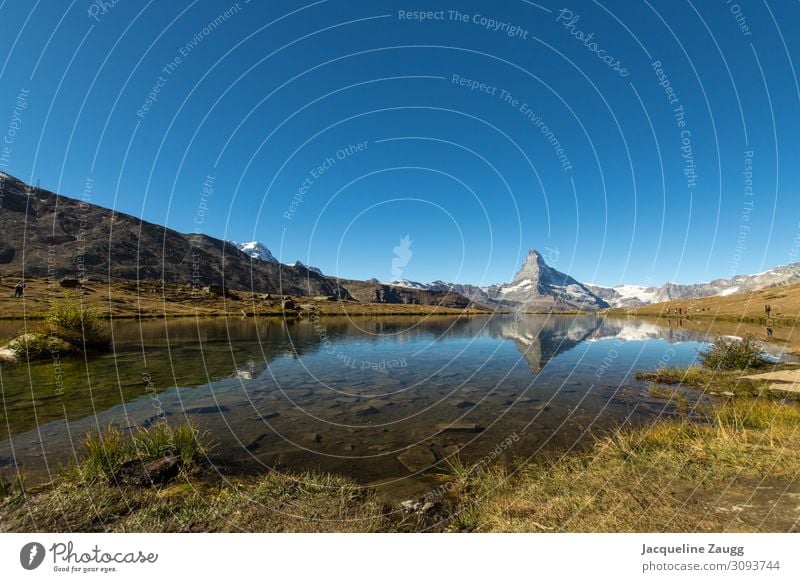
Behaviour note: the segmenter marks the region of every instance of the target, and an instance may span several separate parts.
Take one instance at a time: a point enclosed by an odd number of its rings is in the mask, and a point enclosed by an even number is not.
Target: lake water
[[[5,434],[0,446],[0,470],[9,474],[20,468],[42,480],[59,465],[80,455],[85,434],[112,425],[128,427],[193,419],[215,442],[210,459],[222,474],[263,471],[265,467],[342,473],[360,481],[414,492],[423,487],[430,474],[457,456],[466,463],[501,456],[519,459],[580,445],[587,436],[627,423],[638,424],[665,412],[664,403],[648,398],[645,384],[634,379],[635,371],[660,365],[690,365],[708,338],[702,332],[641,321],[582,316],[500,316],[488,317],[336,317],[317,319],[241,319],[118,321],[113,325],[114,353],[97,357],[8,366],[0,368]]]

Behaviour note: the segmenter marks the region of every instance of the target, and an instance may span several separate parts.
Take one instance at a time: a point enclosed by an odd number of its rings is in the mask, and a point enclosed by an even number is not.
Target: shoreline
[[[28,532],[65,527],[78,532],[124,531],[151,532],[263,532],[282,531],[305,532],[581,532],[796,531],[800,511],[791,500],[800,493],[800,484],[793,478],[800,464],[799,403],[773,398],[741,394],[734,397],[715,396],[703,404],[705,391],[679,386],[654,395],[673,411],[638,428],[624,427],[594,436],[584,448],[550,452],[533,460],[467,465],[456,462],[430,473],[431,489],[427,494],[409,499],[389,498],[374,485],[361,485],[339,474],[269,469],[259,473],[233,474],[220,467],[201,462],[154,486],[120,484],[116,477],[88,472],[94,460],[90,452],[83,465],[64,468],[52,481],[31,487],[6,484],[0,503],[0,531]],[[669,495],[648,494],[669,490]],[[292,512],[280,511],[288,504]]]

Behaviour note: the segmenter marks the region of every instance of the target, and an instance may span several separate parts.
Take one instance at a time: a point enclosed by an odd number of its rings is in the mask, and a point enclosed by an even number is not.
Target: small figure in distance
[[[23,297],[25,284],[21,279],[15,286],[14,289],[14,298],[18,298]]]
[[[768,304],[767,303],[764,307],[765,313],[767,318],[769,318],[771,313],[771,306]]]

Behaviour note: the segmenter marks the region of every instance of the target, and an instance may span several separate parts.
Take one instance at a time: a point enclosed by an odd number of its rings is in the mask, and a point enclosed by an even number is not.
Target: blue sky
[[[800,62],[800,7],[795,3],[649,1],[554,2],[404,2],[331,0],[316,2],[105,2],[38,2],[6,0],[0,4],[4,33],[0,38],[0,131],[15,129],[4,158],[8,172],[56,191],[187,232],[198,230],[219,238],[262,241],[286,263],[298,259],[340,276],[491,283],[509,281],[530,247],[538,248],[552,264],[583,281],[607,284],[693,282],[761,270],[796,259],[800,198],[797,194],[800,90],[792,63]],[[399,261],[394,251],[406,234],[412,241]],[[433,11],[423,22],[413,12]]]

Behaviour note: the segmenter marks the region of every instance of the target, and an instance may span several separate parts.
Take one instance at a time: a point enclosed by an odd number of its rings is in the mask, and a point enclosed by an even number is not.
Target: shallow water
[[[410,486],[457,455],[465,463],[505,456],[520,458],[579,445],[586,435],[625,423],[637,424],[664,412],[664,404],[648,399],[645,385],[634,379],[635,370],[692,363],[708,338],[704,332],[673,326],[661,327],[649,322],[582,316],[507,316],[487,317],[413,317],[232,320],[119,321],[113,325],[114,353],[98,356],[0,368],[6,438],[0,445],[0,468],[7,473],[20,468],[43,479],[57,466],[79,455],[85,433],[111,425],[126,427],[194,419],[216,443],[210,460],[223,471],[262,471],[265,467],[329,471],[346,474],[363,483],[389,483],[396,487]]]

